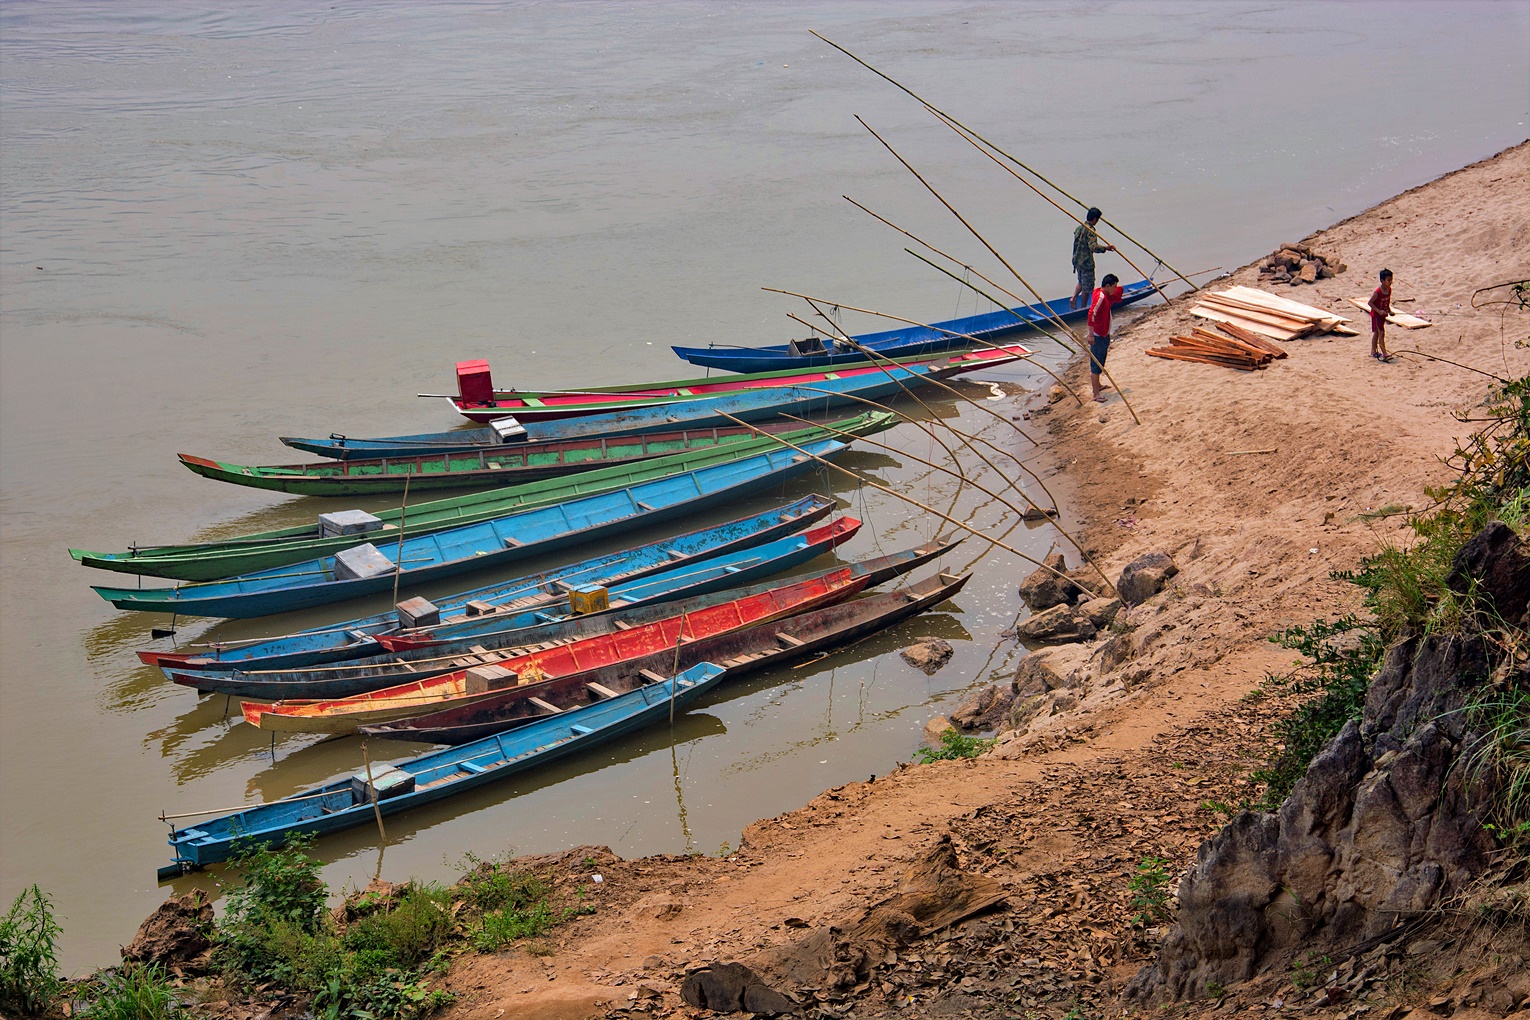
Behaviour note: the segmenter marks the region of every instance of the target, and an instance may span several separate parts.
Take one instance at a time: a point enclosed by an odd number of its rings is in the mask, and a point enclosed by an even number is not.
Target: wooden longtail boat
[[[417,584],[478,569],[488,569],[531,556],[556,551],[640,525],[659,522],[730,501],[815,467],[814,457],[832,457],[848,448],[843,442],[826,439],[799,444],[808,455],[780,447],[746,457],[627,488],[455,528],[360,549],[365,564],[377,564],[375,572],[348,578],[337,576],[335,555],[223,580],[188,584],[170,588],[116,588],[93,586],[99,595],[119,609],[231,618],[249,618],[313,607]]]
[[[471,420],[486,423],[511,415],[521,422],[572,417],[694,400],[699,397],[724,397],[755,388],[786,386],[816,386],[832,378],[878,377],[889,382],[902,371],[937,379],[1012,362],[1031,354],[1023,345],[1011,345],[912,359],[898,359],[895,365],[870,361],[818,370],[791,370],[748,374],[709,379],[695,379],[568,391],[493,390],[485,371],[478,374],[482,386],[469,386],[459,366],[459,394],[445,397],[459,413]],[[482,389],[482,396],[460,390]]]
[[[514,775],[604,742],[683,711],[720,681],[726,671],[704,662],[669,679],[662,679],[624,694],[483,741],[390,764],[377,763],[316,790],[214,817],[194,825],[172,826],[169,839],[174,861],[158,872],[161,880],[227,859],[235,842],[252,846],[279,845],[295,833],[326,834],[374,821],[375,814],[388,815]]]
[[[975,342],[986,344],[1007,337],[1054,325],[1058,319],[1066,323],[1083,321],[1089,308],[1069,309],[1071,298],[1061,298],[1043,303],[1024,305],[940,322],[852,336],[852,340],[886,358],[896,359],[930,354],[965,347]],[[705,348],[675,346],[671,349],[680,357],[696,365],[743,373],[797,370],[862,362],[867,358],[862,351],[829,337],[811,341],[797,341],[787,344],[754,347],[713,344]],[[1150,297],[1155,291],[1153,283],[1144,280],[1125,286],[1119,307]]]
[[[500,629],[446,640],[425,641],[385,653],[319,667],[258,671],[217,672],[165,665],[164,672],[173,682],[208,693],[262,701],[335,699],[436,676],[522,654],[531,650],[643,625],[674,615],[698,611],[727,601],[770,591],[781,586],[846,568],[872,588],[944,554],[961,540],[936,541],[923,546],[791,578],[727,588],[725,579],[699,595],[687,589],[679,599],[660,596],[644,601],[646,582],[620,596],[621,603],[607,612],[581,615],[531,610],[500,620]]]
[[[602,493],[616,492],[784,448],[775,437],[761,437],[716,448],[672,454],[636,464],[599,469],[570,477],[543,480],[377,512],[373,517],[382,523],[367,533],[325,534],[321,522],[230,539],[182,545],[139,547],[120,553],[96,553],[71,548],[70,555],[88,566],[123,572],[197,581],[229,578],[327,556],[366,541],[388,544],[397,543],[400,527],[410,538],[497,518],[532,508],[554,505]],[[848,418],[849,427],[833,426],[853,434],[886,428],[893,417],[883,412]],[[800,446],[805,438],[817,439],[836,434],[815,427],[781,434],[780,438]]]
[[[841,601],[865,587],[867,581],[845,567],[827,574],[724,602],[695,612],[672,615],[641,626],[621,629],[496,660],[491,667],[478,666],[340,699],[287,701],[270,704],[242,702],[244,719],[259,728],[289,732],[351,733],[360,725],[404,718],[476,700],[525,680],[529,683],[610,666],[745,627]]]
[[[802,430],[801,422],[787,421],[744,427],[690,429],[620,437],[532,442],[499,446],[470,453],[397,456],[367,459],[327,460],[315,463],[274,466],[248,466],[222,462],[187,454],[178,454],[181,464],[201,476],[238,485],[295,494],[330,497],[375,495],[405,491],[407,479],[408,492],[510,485],[650,460],[692,450],[713,449],[758,438],[758,432],[781,433]]]
[[[616,438],[646,433],[734,425],[730,417],[757,423],[789,414],[801,417],[821,417],[831,410],[863,400],[880,400],[923,384],[929,368],[917,365],[878,375],[864,374],[823,380],[810,386],[781,386],[747,390],[731,396],[696,398],[647,407],[567,418],[522,423],[526,442],[541,442],[596,438]],[[496,451],[521,440],[505,438],[493,427],[377,438],[354,438],[335,433],[325,439],[284,437],[280,440],[291,447],[331,459],[402,457]],[[848,408],[857,412],[865,405]]]
[[[577,586],[593,584],[608,588],[664,572],[681,563],[698,563],[728,552],[754,547],[806,528],[828,516],[838,504],[830,497],[811,495],[763,513],[472,590],[434,599],[445,626],[522,599],[558,599]],[[395,633],[405,629],[396,610],[290,634],[240,643],[212,642],[210,654],[141,650],[136,653],[145,664],[163,667],[173,665],[205,670],[265,670],[317,665],[375,654],[381,650],[373,635]]]
[[[941,574],[898,591],[860,598],[683,644],[677,649],[680,666],[713,659],[726,668],[730,679],[832,651],[954,598],[972,576]],[[674,668],[677,650],[670,648],[641,659],[499,692],[451,708],[386,723],[368,723],[359,728],[363,735],[451,745],[464,743],[592,703],[609,691],[621,692],[647,680],[645,673]]]

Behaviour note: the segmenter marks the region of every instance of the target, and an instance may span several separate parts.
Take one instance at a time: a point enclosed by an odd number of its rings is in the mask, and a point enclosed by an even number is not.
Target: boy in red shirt
[[[1391,362],[1395,358],[1386,349],[1384,331],[1386,319],[1390,312],[1393,273],[1388,269],[1381,269],[1379,276],[1380,284],[1371,297],[1369,303],[1372,331],[1371,356],[1384,362]]]
[[[1110,343],[1111,309],[1123,300],[1124,292],[1115,274],[1107,274],[1101,282],[1101,287],[1094,290],[1088,315],[1091,337],[1089,350],[1090,356],[1090,379],[1094,402],[1105,402],[1100,376],[1108,353]]]

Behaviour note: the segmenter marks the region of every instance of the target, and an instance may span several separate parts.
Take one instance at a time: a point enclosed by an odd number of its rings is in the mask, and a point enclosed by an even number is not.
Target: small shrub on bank
[[[1273,723],[1272,730],[1280,748],[1263,767],[1253,770],[1249,778],[1266,786],[1257,808],[1271,812],[1283,802],[1321,748],[1352,719],[1359,720],[1370,680],[1381,661],[1384,646],[1375,628],[1350,615],[1331,623],[1319,621],[1308,627],[1292,627],[1270,639],[1301,654],[1307,661],[1287,675],[1266,677],[1265,686],[1306,698],[1291,714]]]
[[[0,919],[0,1005],[25,1014],[40,1012],[58,995],[62,985],[57,973],[57,942],[61,929],[53,916],[51,899],[34,884],[18,894],[6,915]]]
[[[919,764],[926,764],[934,761],[977,758],[995,744],[995,739],[964,736],[954,729],[948,729],[941,733],[940,748],[921,747],[914,752],[914,761]]]
[[[165,972],[156,964],[123,966],[107,973],[101,978],[99,988],[93,995],[93,1000],[83,1014],[91,1020],[174,1020],[184,1015],[180,1003],[169,986]]]

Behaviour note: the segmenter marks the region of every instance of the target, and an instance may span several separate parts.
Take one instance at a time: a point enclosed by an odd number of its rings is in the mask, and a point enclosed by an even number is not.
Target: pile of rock
[[[1347,267],[1336,253],[1320,253],[1306,245],[1288,242],[1266,259],[1259,269],[1260,276],[1272,277],[1274,282],[1287,283],[1293,286],[1333,277],[1346,271]]]

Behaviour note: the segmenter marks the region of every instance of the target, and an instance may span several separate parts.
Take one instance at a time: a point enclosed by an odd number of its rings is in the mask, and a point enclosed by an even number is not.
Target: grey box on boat
[[[490,664],[467,669],[465,679],[465,692],[470,695],[483,694],[516,686],[519,678],[517,673],[505,667]]]
[[[380,576],[391,573],[396,569],[394,563],[385,556],[370,542],[338,552],[334,559],[334,573],[337,580],[355,580]]]
[[[382,529],[383,523],[378,517],[364,511],[355,509],[319,514],[320,537],[333,537],[356,534],[363,534]]]
[[[370,787],[376,791],[378,801],[411,792],[415,789],[415,776],[391,765],[378,763],[370,767]],[[356,804],[364,804],[372,801],[369,792],[369,778],[367,770],[363,769],[351,777],[352,793]]]
[[[513,443],[527,440],[527,430],[513,416],[508,416],[489,423],[500,443]]]
[[[407,628],[438,625],[440,621],[440,609],[422,596],[417,596],[396,604],[399,626]]]

